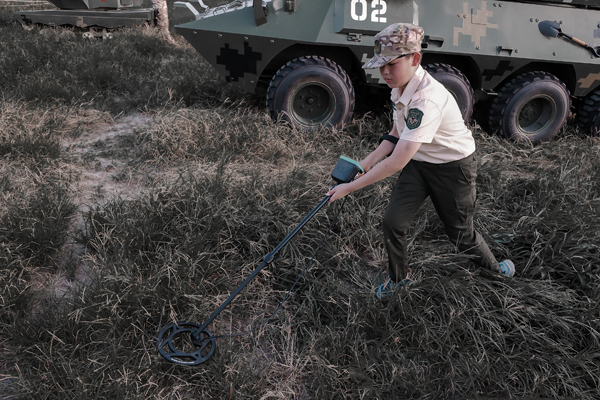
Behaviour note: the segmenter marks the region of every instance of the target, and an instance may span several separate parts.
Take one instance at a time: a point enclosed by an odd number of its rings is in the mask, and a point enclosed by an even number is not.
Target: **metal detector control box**
[[[354,160],[344,156],[340,156],[338,161],[331,174],[331,176],[338,184],[347,183],[353,180],[355,176],[359,173],[363,173],[365,172],[363,168],[360,163]]]

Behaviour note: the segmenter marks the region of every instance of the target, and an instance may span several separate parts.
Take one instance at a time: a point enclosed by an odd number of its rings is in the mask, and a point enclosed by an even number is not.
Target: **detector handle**
[[[246,279],[223,303],[196,331],[192,333],[193,340],[199,343],[206,339],[201,336],[208,326],[222,311],[254,278],[266,265],[272,262],[276,254],[300,231],[305,224],[309,222],[320,209],[326,204],[327,204],[331,196],[326,196],[286,237],[274,250],[265,256],[262,262]]]
[[[186,365],[195,365],[205,362],[214,354],[216,347],[215,337],[206,329],[214,320],[256,276],[266,265],[272,262],[275,256],[314,216],[322,207],[328,203],[332,196],[326,195],[314,209],[292,230],[276,248],[264,257],[262,262],[230,296],[211,315],[202,325],[186,322],[173,323],[162,329],[157,338],[157,346],[160,354],[170,362]],[[358,173],[365,172],[359,162],[341,155],[331,175],[333,179],[337,182],[332,188],[342,183],[347,183],[353,180]],[[175,342],[189,334],[193,345],[198,347],[190,351],[178,350]]]

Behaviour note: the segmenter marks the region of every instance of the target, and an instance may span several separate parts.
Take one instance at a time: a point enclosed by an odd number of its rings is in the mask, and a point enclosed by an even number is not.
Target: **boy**
[[[421,44],[424,32],[420,26],[403,23],[397,23],[389,26],[375,36],[375,56],[363,68],[379,68],[382,76],[392,90],[391,99],[395,106],[393,127],[389,135],[383,136],[378,147],[361,162],[366,173],[350,183],[339,185],[329,190],[330,201],[334,201],[356,190],[388,177],[398,171],[402,171],[394,188],[383,221],[384,240],[389,260],[389,278],[377,289],[377,296],[381,298],[390,296],[410,280],[410,272],[408,267],[406,237],[413,218],[425,198],[430,197],[451,241],[462,251],[473,256],[472,261],[479,266],[499,272],[507,276],[513,276],[515,272],[514,264],[509,260],[498,263],[480,234],[474,230],[473,221],[476,192],[475,185],[477,164],[474,157],[475,143],[471,131],[466,127],[455,99],[447,90],[421,67]]]

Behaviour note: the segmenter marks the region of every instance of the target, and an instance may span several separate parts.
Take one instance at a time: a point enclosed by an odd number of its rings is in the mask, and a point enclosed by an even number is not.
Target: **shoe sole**
[[[515,272],[515,267],[513,262],[510,260],[505,260],[500,264],[504,264],[506,266],[507,270],[506,272],[502,270],[502,267],[500,267],[501,269],[501,273],[506,276],[509,277],[513,277],[516,271]]]

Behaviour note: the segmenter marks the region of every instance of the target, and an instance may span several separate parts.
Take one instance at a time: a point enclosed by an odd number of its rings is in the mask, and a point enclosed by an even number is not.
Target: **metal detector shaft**
[[[247,278],[223,303],[203,324],[198,330],[192,333],[193,339],[201,341],[206,340],[201,335],[202,333],[208,326],[220,313],[247,285],[266,265],[272,262],[276,254],[300,231],[305,224],[309,222],[316,213],[327,203],[331,196],[326,196],[286,237],[275,249],[264,257],[263,261]],[[334,188],[337,184],[333,186]]]

